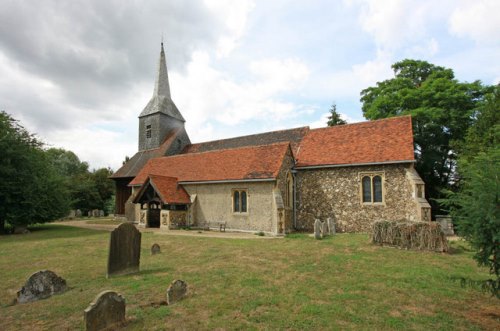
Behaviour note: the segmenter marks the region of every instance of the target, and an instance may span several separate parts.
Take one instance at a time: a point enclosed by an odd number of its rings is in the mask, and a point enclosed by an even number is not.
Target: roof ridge
[[[266,147],[278,145],[290,145],[290,141],[281,141],[283,142],[278,142],[267,144],[254,145],[237,147],[228,148],[224,148],[206,151],[197,152],[193,152],[166,156],[156,157],[159,158],[164,158],[181,157],[191,155],[197,155],[201,154],[214,153],[223,151],[234,150],[250,149],[255,148]]]
[[[269,131],[258,133],[234,137],[219,139],[209,141],[205,141],[197,143],[191,144],[190,146],[203,144],[210,143],[218,142],[227,140],[243,138],[255,136],[264,134],[282,132],[286,131],[290,131],[300,129],[307,129],[311,130],[309,126],[300,126],[302,127],[297,127],[289,129],[285,129],[272,131]]]
[[[396,115],[398,116],[393,116],[391,117],[373,120],[367,120],[358,122],[342,124],[342,125],[329,126],[325,127],[310,129],[310,131],[316,131],[320,130],[331,129],[340,127],[351,126],[360,125],[370,123],[385,121],[389,121],[403,118],[407,117],[411,118],[413,116],[409,115]]]

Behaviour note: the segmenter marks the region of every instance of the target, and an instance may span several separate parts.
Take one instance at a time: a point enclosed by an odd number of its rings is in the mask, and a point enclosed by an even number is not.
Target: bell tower
[[[171,99],[166,60],[163,44],[162,41],[158,67],[153,96],[139,116],[139,152],[158,148],[164,141],[167,136],[176,128],[184,128],[185,120]]]

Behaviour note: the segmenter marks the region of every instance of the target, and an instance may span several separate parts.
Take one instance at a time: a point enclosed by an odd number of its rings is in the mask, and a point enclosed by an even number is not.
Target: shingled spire
[[[161,49],[153,95],[151,99],[139,116],[139,151],[158,148],[165,140],[168,135],[179,128],[183,129],[185,120],[177,108],[171,97],[165,53],[162,41]]]
[[[162,41],[161,45],[161,49],[154,91],[152,98],[139,116],[139,118],[157,113],[162,113],[180,121],[185,122],[183,117],[172,100],[171,98],[165,54]]]
[[[158,71],[155,84],[154,92],[153,96],[163,96],[171,98],[167,67],[166,66],[166,61],[164,49],[162,41],[161,45],[161,49],[158,67]]]

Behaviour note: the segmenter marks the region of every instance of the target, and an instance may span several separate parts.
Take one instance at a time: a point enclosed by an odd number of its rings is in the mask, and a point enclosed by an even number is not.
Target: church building
[[[116,185],[116,214],[121,215],[143,227],[157,227],[167,229],[187,227],[217,227],[222,224],[231,231],[261,232],[276,235],[299,231],[312,231],[315,219],[325,220],[329,218],[334,219],[338,232],[368,232],[372,223],[378,220],[418,220],[431,221],[430,206],[424,196],[424,183],[414,168],[415,164],[411,116],[404,116],[317,129],[302,127],[206,142],[192,144],[185,129],[185,120],[171,98],[165,55],[162,43],[153,96],[139,116],[139,133],[138,152],[111,176]]]

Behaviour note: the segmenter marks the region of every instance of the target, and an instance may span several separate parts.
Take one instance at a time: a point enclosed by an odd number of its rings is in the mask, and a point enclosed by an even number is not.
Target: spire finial
[[[161,46],[163,50],[163,32],[162,30],[161,39]]]

